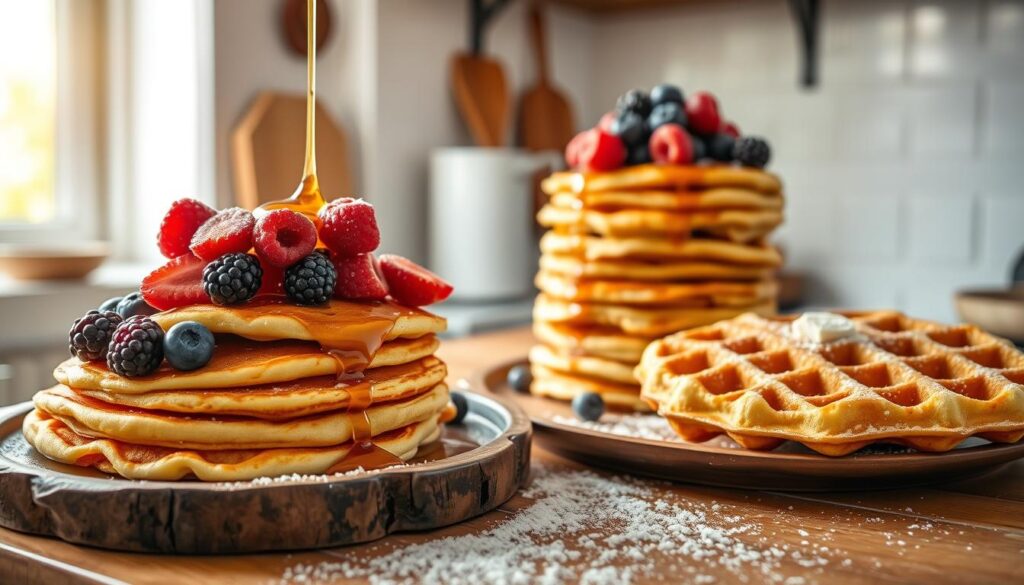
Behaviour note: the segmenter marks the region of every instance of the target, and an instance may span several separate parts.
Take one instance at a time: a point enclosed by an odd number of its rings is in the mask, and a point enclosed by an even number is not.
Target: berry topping
[[[578,165],[580,169],[588,172],[613,170],[621,167],[626,157],[626,150],[622,141],[616,136],[601,131],[597,129],[592,129],[585,132],[579,146]]]
[[[692,160],[695,162],[708,158],[708,153],[706,143],[703,139],[698,136],[690,135],[690,139],[693,151]]]
[[[202,276],[203,290],[213,303],[221,305],[232,305],[242,303],[252,298],[260,288],[263,272],[258,258],[254,255],[243,253],[229,253],[211,262],[203,269]]]
[[[626,164],[631,165],[646,164],[652,162],[648,143],[633,145],[629,150],[627,156]]]
[[[250,212],[240,208],[236,207],[221,211],[202,224],[192,237],[190,248],[195,255],[202,259],[209,261],[229,253],[246,252],[252,247],[252,239],[255,220]]]
[[[728,134],[722,133],[717,133],[706,138],[707,153],[711,158],[720,161],[727,162],[733,160],[733,150],[736,139]]]
[[[533,380],[532,372],[529,366],[524,364],[514,365],[508,372],[507,377],[507,384],[517,392],[524,393],[528,392]]]
[[[148,304],[160,310],[166,310],[182,306],[206,303],[208,299],[202,287],[202,275],[206,262],[190,254],[186,254],[170,260],[161,267],[155,270],[143,279],[140,292]]]
[[[158,368],[163,358],[163,342],[164,333],[157,323],[145,316],[133,316],[120,324],[114,332],[110,342],[106,358],[109,369],[119,375],[128,377],[143,376],[150,374]]]
[[[635,112],[642,117],[647,117],[651,110],[651,99],[643,90],[637,89],[633,89],[618,98],[616,108],[620,114],[629,111]]]
[[[739,129],[737,125],[732,122],[728,121],[723,121],[722,125],[719,131],[730,136],[734,138],[739,138],[741,134]]]
[[[771,150],[769,145],[764,139],[753,136],[746,136],[736,140],[733,152],[733,156],[737,161],[746,166],[761,168],[767,165],[771,157]]]
[[[699,134],[711,134],[717,131],[722,124],[717,102],[713,95],[707,92],[696,92],[687,98],[685,107],[690,129]]]
[[[399,303],[412,306],[423,306],[442,301],[450,295],[453,289],[451,285],[432,272],[401,256],[387,254],[381,256],[379,261],[381,271],[385,278],[391,296]]]
[[[676,86],[668,84],[660,84],[651,89],[650,96],[653,107],[663,103],[674,103],[682,105],[684,100],[682,91]]]
[[[157,313],[158,309],[153,306],[146,301],[143,294],[139,292],[134,292],[127,295],[120,300],[114,310],[116,311],[123,320],[133,316],[138,315],[148,316]]]
[[[279,267],[288,267],[312,252],[316,245],[317,237],[316,227],[310,219],[303,215],[287,209],[279,209],[270,212],[260,218],[255,224],[253,235],[253,244],[256,253],[264,264]]]
[[[600,119],[597,128],[606,132],[612,133],[612,127],[619,116],[618,112],[612,111],[604,114]]]
[[[116,311],[117,306],[123,297],[118,296],[108,299],[101,304],[98,309],[100,312],[111,311]]]
[[[331,260],[336,270],[337,280],[334,296],[338,298],[349,299],[381,300],[385,299],[388,293],[388,289],[375,259],[372,254],[362,254],[351,257],[340,257],[332,254]]]
[[[679,164],[687,164],[693,161],[693,147],[690,137],[684,129],[678,124],[667,124],[656,129],[651,137],[649,146],[651,155],[654,161],[658,163]]]
[[[577,168],[579,165],[579,154],[582,146],[586,139],[586,136],[589,131],[584,131],[577,134],[570,140],[565,149],[565,159],[566,163],[569,168]]]
[[[469,408],[468,401],[464,394],[457,391],[450,392],[450,399],[456,410],[456,415],[448,422],[451,424],[461,424],[468,413]]]
[[[69,349],[72,354],[84,362],[102,360],[106,357],[109,343],[114,331],[122,321],[121,316],[112,311],[97,311],[93,310],[75,321],[69,333]]]
[[[256,296],[283,296],[284,292],[283,285],[285,268],[278,267],[269,265],[261,265],[263,272],[261,285]]]
[[[380,235],[373,206],[362,199],[342,198],[333,201],[320,210],[319,216],[322,221],[319,237],[331,251],[342,256],[353,256],[359,254],[373,252],[380,245]]]
[[[324,254],[318,252],[309,255],[285,271],[284,286],[285,292],[292,301],[301,305],[318,305],[327,303],[334,292],[337,280],[337,273],[329,258]]]
[[[164,354],[168,362],[173,368],[183,371],[190,371],[205,366],[211,359],[215,345],[215,338],[208,328],[201,324],[193,321],[185,321],[176,324],[169,329],[164,337],[163,346]]]
[[[163,217],[157,239],[158,246],[162,254],[168,258],[174,258],[189,253],[191,240],[199,227],[216,214],[215,210],[201,202],[190,198],[183,198],[174,202]]]
[[[580,420],[587,421],[597,421],[604,414],[605,406],[603,399],[600,394],[593,392],[582,392],[574,397],[571,404],[573,412]]]
[[[612,125],[611,133],[619,137],[627,148],[631,148],[633,145],[646,143],[649,136],[649,131],[646,125],[644,118],[635,112],[629,111],[623,113]]]
[[[687,117],[682,105],[672,102],[668,102],[659,105],[654,108],[648,118],[648,125],[652,131],[666,124],[676,124],[680,126],[685,126],[687,121]]]

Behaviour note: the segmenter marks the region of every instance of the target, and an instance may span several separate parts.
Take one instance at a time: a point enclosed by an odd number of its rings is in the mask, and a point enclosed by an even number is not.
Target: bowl
[[[955,297],[958,314],[962,320],[976,325],[993,334],[1007,338],[1019,344],[1024,343],[1024,285],[1009,289],[966,290],[958,292]]]
[[[4,244],[0,246],[0,271],[16,279],[28,280],[82,279],[100,265],[110,255],[110,249],[107,243],[98,240],[72,243]]]

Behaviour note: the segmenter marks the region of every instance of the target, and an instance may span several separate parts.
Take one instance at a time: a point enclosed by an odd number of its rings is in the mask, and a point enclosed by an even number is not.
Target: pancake
[[[762,243],[752,244],[738,244],[730,241],[700,238],[696,239],[606,238],[575,234],[564,234],[549,230],[541,239],[540,247],[543,254],[569,255],[588,260],[605,260],[634,259],[686,261],[707,261],[765,267],[776,267],[781,265],[782,257],[775,248]]]
[[[565,401],[570,401],[577,395],[584,392],[594,392],[600,394],[607,407],[614,410],[633,410],[643,412],[647,412],[651,410],[649,406],[639,398],[639,385],[628,385],[596,380],[580,376],[571,375],[558,372],[534,363],[531,367],[533,375],[533,380],[530,390],[533,395],[543,396]]]
[[[543,191],[550,194],[562,191],[585,192],[662,188],[685,189],[724,187],[745,188],[767,193],[776,193],[782,190],[781,180],[775,175],[759,169],[726,165],[689,166],[646,164],[623,167],[614,171],[589,174],[574,172],[556,172],[542,182]]]
[[[361,400],[376,404],[405,399],[423,392],[443,382],[446,375],[446,364],[432,356],[406,364],[365,370],[363,377],[340,383],[335,375],[315,377],[275,384],[225,389],[209,389],[178,391],[157,391],[140,394],[111,393],[98,390],[76,389],[76,393],[105,402],[137,409],[154,410],[202,415],[225,415],[248,416],[269,419],[286,419],[357,406]]]
[[[775,301],[768,301],[747,307],[706,308],[674,307],[640,308],[630,306],[572,302],[556,299],[542,293],[536,299],[533,314],[535,320],[575,324],[607,326],[615,327],[630,335],[645,336],[660,336],[734,317],[745,312],[752,312],[762,315],[775,314]]]
[[[630,364],[598,357],[575,354],[566,354],[557,352],[544,345],[535,345],[529,352],[529,362],[563,373],[579,375],[603,381],[608,381],[626,385],[639,384],[632,373],[637,363]]]
[[[177,480],[193,475],[202,481],[243,481],[261,477],[272,477],[294,474],[322,474],[353,453],[354,443],[348,442],[337,446],[277,449],[231,450],[206,451],[143,446],[110,439],[96,439],[77,434],[59,420],[33,409],[24,419],[23,432],[29,443],[45,456],[56,461],[74,465],[94,467],[104,472],[141,480]],[[423,420],[374,437],[374,445],[405,461],[414,457],[420,445],[436,440],[441,435],[437,417],[430,417]]]
[[[778,194],[768,194],[749,189],[727,188],[716,188],[699,191],[676,191],[654,190],[585,192],[579,193],[564,191],[551,194],[550,200],[557,207],[576,207],[581,205],[586,208],[613,209],[633,208],[644,209],[657,209],[669,211],[690,211],[714,209],[768,209],[781,210],[784,203],[782,196]]]
[[[629,363],[638,363],[646,346],[657,337],[640,337],[628,335],[613,327],[581,326],[535,320],[533,324],[533,332],[538,341],[559,350],[563,353],[589,355]]]
[[[306,417],[276,421],[242,417],[189,415],[132,409],[107,403],[78,394],[68,388],[60,386],[38,392],[33,398],[36,408],[59,420],[80,435],[98,438],[108,438],[136,444],[178,448],[208,450],[334,446],[351,440],[355,434],[365,432],[367,438],[439,415],[448,403],[449,395],[447,386],[440,384],[420,395],[401,401],[375,405],[361,411],[333,411]]]
[[[770,268],[709,262],[650,262],[638,260],[604,260],[586,261],[573,256],[545,254],[540,257],[539,265],[541,270],[578,278],[650,281],[732,280],[761,280],[771,277],[774,271]]]
[[[197,370],[185,372],[175,370],[165,363],[152,375],[130,378],[120,376],[108,370],[103,362],[84,363],[74,357],[59,365],[53,373],[59,383],[76,389],[99,390],[115,393],[137,394],[160,390],[204,389],[252,386],[298,380],[303,378],[336,374],[343,370],[346,362],[326,352],[313,342],[295,341],[256,342],[231,336],[218,337],[217,347],[209,364]],[[404,364],[432,355],[440,344],[433,334],[415,339],[399,339],[383,344],[369,364],[370,368]]]
[[[642,210],[634,209],[606,211],[560,207],[548,203],[538,212],[537,219],[543,227],[563,227],[580,228],[607,237],[688,237],[695,233],[709,233],[740,243],[751,242],[768,234],[782,223],[782,213],[778,210],[722,210],[681,213],[650,209]]]
[[[543,292],[553,297],[571,301],[596,302],[619,304],[688,306],[697,307],[747,306],[777,297],[778,284],[771,280],[744,282],[722,282],[670,283],[644,282],[625,280],[601,280],[577,279],[542,270],[535,277],[535,284]]]

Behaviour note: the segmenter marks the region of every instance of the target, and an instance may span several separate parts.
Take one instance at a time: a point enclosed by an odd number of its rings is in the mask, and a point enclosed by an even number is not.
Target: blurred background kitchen
[[[786,224],[778,233],[795,306],[891,307],[938,320],[957,320],[955,292],[970,288],[1007,289],[1024,242],[1024,1],[686,0],[551,0],[542,6],[550,81],[570,104],[573,129],[591,127],[626,89],[672,81],[687,91],[709,89],[744,132],[768,137],[775,152],[770,167],[786,184]],[[26,399],[50,380],[50,369],[66,355],[66,331],[74,317],[108,297],[134,289],[142,276],[161,262],[153,239],[163,212],[172,200],[189,195],[223,208],[287,196],[301,174],[305,1],[262,0],[0,0],[0,273],[0,404]],[[477,253],[453,258],[458,274],[443,273],[469,293],[438,308],[450,318],[454,334],[524,323],[529,319],[535,239],[532,226],[507,219],[530,216],[533,203],[530,170],[548,164],[552,156],[500,153],[494,172],[471,168],[479,163],[443,160],[479,143],[453,98],[451,58],[470,44],[472,0],[329,0],[322,3],[318,73],[320,170],[331,195],[358,193],[376,205],[384,239],[382,247],[436,267],[454,265],[439,255]],[[478,23],[485,56],[500,63],[506,82],[507,126],[499,144],[517,147],[519,96],[538,81],[538,60],[529,28],[529,0],[483,1],[494,13]],[[1000,322],[1020,318],[1021,296],[997,306]],[[509,171],[516,156],[532,162]]]

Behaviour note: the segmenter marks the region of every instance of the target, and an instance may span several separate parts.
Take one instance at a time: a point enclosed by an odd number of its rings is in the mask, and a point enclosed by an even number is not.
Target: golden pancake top
[[[575,192],[654,188],[692,189],[718,187],[731,187],[746,188],[769,193],[779,192],[782,188],[781,180],[775,175],[755,168],[726,165],[665,165],[645,164],[625,167],[614,171],[595,173],[567,172],[554,173],[542,182],[542,190],[549,194],[565,191]]]

